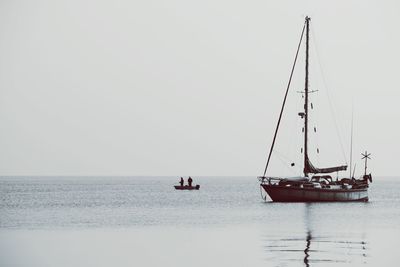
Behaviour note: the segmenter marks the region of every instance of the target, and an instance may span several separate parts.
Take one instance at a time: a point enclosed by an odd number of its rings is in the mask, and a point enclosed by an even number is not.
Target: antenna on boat
[[[351,174],[352,176],[352,158],[353,142],[353,119],[354,117],[353,106],[352,104],[352,109],[351,126],[351,134],[350,151],[350,163],[349,167],[350,166],[349,171],[350,177],[349,176],[350,180],[352,178]]]
[[[372,158],[370,158],[371,153],[367,153],[367,151],[364,152],[366,153],[361,153],[362,157],[363,155],[362,159],[365,159],[365,171],[364,176],[368,175],[367,174],[367,160]]]

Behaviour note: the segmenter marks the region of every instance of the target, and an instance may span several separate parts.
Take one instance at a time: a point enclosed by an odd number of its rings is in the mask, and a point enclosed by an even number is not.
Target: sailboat
[[[368,194],[369,182],[372,182],[372,175],[367,173],[367,161],[370,155],[369,153],[362,154],[365,161],[365,172],[363,176],[356,180],[350,172],[350,178],[333,179],[330,173],[333,173],[347,170],[347,165],[324,168],[315,167],[310,160],[308,148],[309,136],[309,114],[310,110],[309,95],[309,39],[310,17],[306,16],[305,20],[289,80],[271,146],[263,175],[258,177],[261,183],[260,185],[274,202],[313,202],[328,201],[332,202],[343,201],[368,201]],[[285,177],[272,177],[266,175],[281,121],[297,59],[304,34],[306,38],[305,77],[304,101],[304,110],[298,113],[300,117],[304,122],[303,130],[304,134],[303,159],[304,164],[303,175],[295,178]]]

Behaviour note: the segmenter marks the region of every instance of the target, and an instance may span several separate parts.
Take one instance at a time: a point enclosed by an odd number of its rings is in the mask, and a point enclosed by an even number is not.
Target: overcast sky
[[[262,174],[305,15],[311,15],[313,44],[311,63],[312,68],[321,69],[310,77],[310,84],[322,97],[327,86],[333,103],[347,156],[349,152],[350,121],[352,102],[354,107],[354,153],[359,172],[362,167],[359,154],[366,149],[372,153],[371,172],[376,175],[397,175],[400,129],[400,70],[400,5],[398,1],[257,1],[208,0],[198,1],[176,0],[121,1],[53,0],[0,0],[0,175],[258,175]],[[336,132],[327,131],[327,135],[317,137],[327,155],[338,150]],[[293,92],[303,90],[304,84],[301,71],[304,67],[303,56],[299,62],[297,75],[294,81]],[[330,113],[322,108],[318,118],[326,123]],[[301,138],[301,129],[286,131],[282,128],[282,138],[285,132]],[[283,118],[299,120],[294,109]],[[301,94],[291,94],[296,98],[301,99]],[[319,61],[313,60],[317,52]]]

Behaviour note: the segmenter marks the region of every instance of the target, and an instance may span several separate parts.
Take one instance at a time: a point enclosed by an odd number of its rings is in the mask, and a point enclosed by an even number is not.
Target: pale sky
[[[334,106],[347,157],[349,153],[350,122],[352,105],[354,112],[354,160],[361,173],[360,153],[367,150],[373,154],[369,170],[376,175],[397,175],[400,146],[400,88],[399,84],[400,40],[400,1],[292,1],[170,0],[131,1],[43,0],[0,0],[0,175],[258,175],[262,174],[305,15],[311,16],[315,45],[322,71],[310,75],[310,86],[324,96],[321,84],[324,79]],[[327,135],[317,137],[325,151],[338,151],[335,132],[325,131]],[[301,98],[295,91],[303,90],[304,84],[301,71],[304,67],[304,55],[299,60],[297,75],[292,88],[294,97]],[[297,120],[297,110],[288,110],[286,121]],[[330,113],[321,109],[318,117],[325,125]],[[320,68],[312,53],[310,65],[315,69]],[[301,137],[301,129],[294,129],[289,135]]]

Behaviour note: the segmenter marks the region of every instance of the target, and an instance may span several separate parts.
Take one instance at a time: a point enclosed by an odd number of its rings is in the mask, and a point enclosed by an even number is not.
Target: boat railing
[[[259,176],[258,178],[262,185],[263,184],[276,184],[283,180],[284,180],[284,178],[278,177],[263,176]]]

